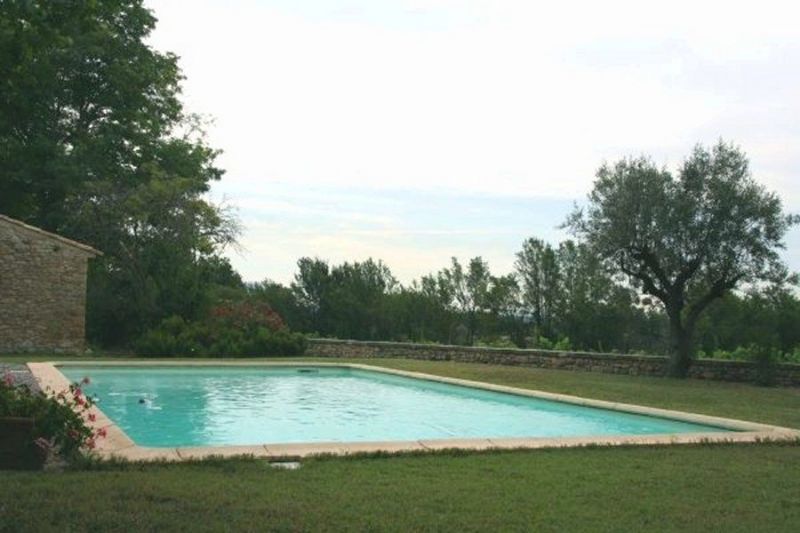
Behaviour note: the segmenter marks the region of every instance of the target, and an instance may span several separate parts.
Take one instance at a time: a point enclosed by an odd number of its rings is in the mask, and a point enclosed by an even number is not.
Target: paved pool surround
[[[746,442],[793,440],[800,438],[800,431],[774,426],[737,420],[578,397],[459,379],[358,364],[306,362],[254,362],[204,361],[181,363],[163,361],[121,362],[65,362],[55,363],[28,363],[28,367],[42,389],[53,395],[66,390],[71,382],[58,370],[58,366],[187,366],[240,367],[244,366],[305,367],[309,366],[351,368],[482,389],[615,411],[666,418],[723,428],[728,431],[655,435],[623,436],[589,436],[558,438],[490,438],[447,439],[376,442],[272,443],[248,446],[216,446],[155,448],[139,446],[96,406],[91,408],[96,420],[90,424],[96,429],[105,428],[108,437],[98,440],[97,453],[103,458],[117,457],[135,461],[169,460],[176,461],[218,456],[227,457],[247,455],[274,461],[292,460],[319,454],[343,455],[367,452],[382,452],[395,453],[417,451],[451,449],[479,450],[500,449],[526,449],[572,447],[595,445],[650,445],[683,444],[706,442]]]

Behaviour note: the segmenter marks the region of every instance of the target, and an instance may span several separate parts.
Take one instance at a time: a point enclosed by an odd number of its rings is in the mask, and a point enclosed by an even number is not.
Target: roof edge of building
[[[0,214],[0,220],[16,225],[25,229],[52,239],[81,250],[93,256],[103,256],[102,252],[90,246],[42,229],[25,223],[16,219],[10,217],[6,215]]]

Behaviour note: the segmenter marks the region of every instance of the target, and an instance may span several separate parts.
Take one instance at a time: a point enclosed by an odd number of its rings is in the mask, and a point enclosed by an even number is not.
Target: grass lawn
[[[356,530],[627,531],[646,530],[795,531],[800,521],[800,445],[763,444],[573,449],[476,453],[451,453],[378,457],[308,459],[297,471],[276,470],[252,459],[173,465],[109,465],[99,469],[55,474],[0,472],[0,531],[144,530]],[[353,360],[353,361],[597,398],[738,418],[800,428],[800,390],[725,383],[644,378],[444,362],[397,360]]]

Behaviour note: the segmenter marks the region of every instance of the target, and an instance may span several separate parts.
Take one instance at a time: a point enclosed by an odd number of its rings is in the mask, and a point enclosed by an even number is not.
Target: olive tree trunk
[[[682,315],[680,310],[668,313],[670,322],[671,346],[667,371],[670,377],[683,378],[687,377],[693,356],[693,333],[694,327],[691,321],[687,324],[682,319]]]

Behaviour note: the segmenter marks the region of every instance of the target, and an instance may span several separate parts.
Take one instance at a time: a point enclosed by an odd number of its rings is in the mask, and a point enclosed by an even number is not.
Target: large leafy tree
[[[556,319],[559,315],[559,309],[561,301],[559,264],[556,252],[551,245],[539,239],[529,238],[523,242],[522,250],[518,252],[515,267],[516,273],[521,282],[521,297],[524,307],[531,315],[537,335],[552,336],[556,328]]]
[[[499,318],[511,315],[516,311],[515,307],[518,287],[513,276],[493,276],[486,261],[479,256],[471,259],[465,269],[455,257],[451,258],[451,266],[440,271],[436,277],[440,294],[449,297],[448,307],[463,317],[466,328],[466,343],[474,344],[481,320],[488,317],[496,322]]]
[[[217,152],[206,144],[195,118],[185,112],[179,99],[181,76],[176,56],[156,51],[145,42],[157,21],[141,0],[78,0],[74,1],[6,0],[0,7],[0,212],[89,243],[106,253],[92,266],[90,287],[90,331],[107,342],[121,342],[167,313],[196,314],[202,306],[202,285],[210,269],[220,265],[216,253],[237,236],[231,216],[203,199],[211,183],[223,174],[214,163]]]
[[[466,342],[471,345],[474,341],[478,326],[478,323],[482,310],[487,308],[491,279],[488,263],[479,256],[471,259],[466,270],[454,256],[451,260],[451,266],[442,270],[440,278],[446,285],[453,298],[451,303],[453,308],[465,318],[466,334]]]
[[[325,335],[334,335],[341,338],[374,339],[384,335],[386,330],[385,307],[388,301],[388,295],[395,293],[398,285],[396,280],[389,269],[383,262],[370,259],[362,262],[348,262],[331,266],[322,259],[303,257],[298,262],[298,271],[292,284],[292,291],[299,304],[308,314],[312,331]]]
[[[635,322],[636,311],[632,305],[635,296],[629,287],[616,283],[604,262],[585,244],[567,240],[560,243],[556,252],[559,276],[558,300],[560,304],[558,308],[558,325],[561,335],[570,339],[575,346],[603,350],[610,346],[625,347],[626,341],[626,332]]]
[[[337,337],[375,340],[382,337],[387,329],[385,310],[388,295],[394,293],[398,286],[397,282],[390,270],[381,260],[375,261],[370,258],[362,262],[346,262],[336,266],[331,271],[332,290],[329,294],[332,313],[332,320],[336,326],[334,332]]]
[[[779,255],[785,233],[799,219],[784,213],[779,197],[765,189],[752,178],[746,156],[736,147],[721,141],[710,150],[700,146],[686,159],[675,176],[646,157],[627,159],[600,168],[585,211],[576,211],[567,224],[592,247],[593,251],[629,278],[634,286],[661,302],[669,319],[672,344],[670,372],[672,376],[686,376],[693,353],[693,334],[701,314],[710,304],[738,286],[763,282],[783,282],[787,277],[787,270]]]
[[[455,319],[447,307],[453,298],[452,288],[445,278],[443,272],[422,276],[419,281],[414,281],[406,292],[415,295],[420,304],[417,309],[410,309],[413,314],[410,321],[418,323],[419,334],[418,340],[434,339],[452,343],[453,323]]]
[[[307,312],[310,331],[328,335],[330,326],[328,322],[329,300],[328,296],[331,289],[330,267],[327,261],[317,258],[302,257],[297,263],[298,269],[291,287],[293,293],[299,304]]]

